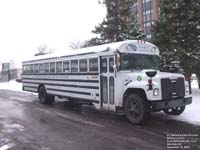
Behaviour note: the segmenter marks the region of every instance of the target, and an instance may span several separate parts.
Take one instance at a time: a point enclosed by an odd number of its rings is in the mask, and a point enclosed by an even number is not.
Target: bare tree
[[[96,37],[82,42],[80,41],[72,40],[74,41],[70,42],[70,46],[69,44],[70,48],[74,49],[78,49],[94,46],[99,45],[103,44],[102,43],[99,38]]]
[[[69,47],[73,49],[77,49],[84,48],[84,42],[76,41],[78,40],[74,40],[70,42]]]
[[[54,49],[47,49],[47,45],[45,44],[43,45],[41,45],[37,48],[38,52],[33,56],[38,56],[48,54],[54,52]]]

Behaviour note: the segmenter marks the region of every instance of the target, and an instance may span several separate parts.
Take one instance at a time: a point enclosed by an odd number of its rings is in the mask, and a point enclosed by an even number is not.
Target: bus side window
[[[62,61],[58,61],[60,62],[56,62],[56,72],[58,72],[58,73],[62,72]]]
[[[29,72],[30,74],[30,65],[28,65],[26,66],[27,70],[26,68],[28,74]]]
[[[50,71],[51,73],[55,73],[55,62],[50,62]]]
[[[114,72],[114,67],[113,69],[114,64],[114,60],[111,56],[111,58],[109,58],[109,72],[112,73]]]
[[[69,61],[64,61],[63,64],[63,72],[70,72],[70,66]]]
[[[107,59],[105,58],[103,58],[102,63],[102,72],[105,73],[107,72]]]
[[[39,69],[38,64],[35,64],[35,73],[38,73],[39,71]]]
[[[35,65],[33,63],[33,73],[35,73]]]
[[[44,66],[44,72],[48,73],[49,71],[50,66],[49,63],[45,63]]]
[[[87,59],[83,59],[79,61],[79,66],[80,72],[87,72]]]
[[[23,65],[23,73],[26,73],[26,65]]]
[[[39,64],[39,73],[43,73],[44,71],[44,64]]]
[[[89,59],[89,71],[92,72],[97,72],[98,70],[98,59],[96,58],[91,58],[93,59]]]
[[[71,72],[78,72],[78,60],[72,60],[71,63]]]
[[[30,66],[30,73],[33,73],[34,71],[34,65],[32,63]]]

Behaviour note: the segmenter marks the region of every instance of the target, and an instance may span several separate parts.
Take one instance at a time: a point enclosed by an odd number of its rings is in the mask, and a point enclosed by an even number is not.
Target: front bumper
[[[191,104],[192,102],[192,97],[186,97],[188,98],[183,98],[168,100],[159,101],[155,101],[149,102],[149,105],[152,110],[160,110],[169,108],[178,107],[179,107]]]

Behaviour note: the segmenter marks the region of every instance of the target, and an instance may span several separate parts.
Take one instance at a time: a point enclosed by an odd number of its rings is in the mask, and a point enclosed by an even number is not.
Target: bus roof
[[[56,52],[48,54],[37,56],[32,57],[34,58],[27,60],[29,61],[24,61],[24,63],[26,62],[39,60],[63,57],[78,55],[80,55],[96,53],[107,51],[111,51],[116,52],[117,48],[120,52],[122,52],[125,50],[120,50],[120,47],[125,44],[132,44],[139,48],[139,49],[143,51],[138,51],[140,54],[140,52],[145,53],[149,53],[144,51],[144,46],[150,46],[152,49],[152,47],[157,50],[153,54],[159,55],[159,51],[157,47],[153,44],[145,41],[132,40],[128,40],[126,41],[118,42],[107,44],[95,46],[85,48],[77,49],[68,50],[60,52]],[[137,50],[132,50],[135,51]],[[131,51],[126,51],[129,52]],[[148,52],[151,53],[153,52]]]

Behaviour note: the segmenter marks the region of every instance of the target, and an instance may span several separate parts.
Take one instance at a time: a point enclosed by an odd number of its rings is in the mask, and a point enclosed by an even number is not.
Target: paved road
[[[67,103],[58,101],[52,106],[45,106],[39,103],[37,96],[29,93],[16,92],[5,90],[0,90],[0,150],[5,150],[9,148],[12,150],[84,150],[151,150],[161,150],[166,149],[166,137],[168,133],[175,134],[191,134],[200,133],[200,127],[170,119],[165,115],[161,113],[152,114],[152,116],[144,126],[132,126],[124,117],[115,114],[97,111],[91,107],[86,105],[80,105],[71,109]],[[192,144],[191,150],[200,149],[200,139],[196,144]]]

